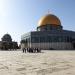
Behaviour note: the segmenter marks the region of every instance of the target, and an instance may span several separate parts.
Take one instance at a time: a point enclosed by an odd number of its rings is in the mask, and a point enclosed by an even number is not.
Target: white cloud
[[[8,6],[9,0],[0,0],[0,16],[7,16],[7,14],[8,8],[7,10]]]

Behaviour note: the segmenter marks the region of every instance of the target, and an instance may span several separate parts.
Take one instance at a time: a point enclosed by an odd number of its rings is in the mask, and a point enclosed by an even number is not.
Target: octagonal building
[[[75,32],[74,31],[64,30],[60,20],[58,17],[52,14],[48,14],[44,16],[39,20],[38,24],[37,29],[36,31],[32,31],[24,34],[21,36],[21,48],[37,48],[45,50],[55,49],[56,50],[70,50],[75,49]]]

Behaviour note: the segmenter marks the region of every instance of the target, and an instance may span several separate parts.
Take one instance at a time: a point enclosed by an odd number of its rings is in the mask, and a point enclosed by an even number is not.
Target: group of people
[[[23,53],[29,52],[30,53],[36,53],[37,51],[37,53],[41,52],[41,49],[35,48],[24,48],[22,49]]]

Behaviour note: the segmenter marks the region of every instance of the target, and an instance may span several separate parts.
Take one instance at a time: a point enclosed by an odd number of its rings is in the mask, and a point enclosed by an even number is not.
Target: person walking
[[[24,47],[22,50],[24,54]]]

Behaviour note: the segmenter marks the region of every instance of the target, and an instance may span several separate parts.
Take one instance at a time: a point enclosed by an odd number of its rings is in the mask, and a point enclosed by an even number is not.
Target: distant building
[[[12,39],[10,35],[9,34],[5,34],[2,38],[1,40],[3,41],[0,41],[0,49],[6,50],[11,49],[17,49],[18,47],[18,46],[17,42],[12,41]]]
[[[25,47],[34,48],[38,48],[46,50],[49,49],[59,49],[64,50],[75,49],[75,32],[74,31],[64,30],[62,24],[61,26],[61,22],[60,19],[56,16],[52,14],[48,14],[44,16],[39,20],[39,21],[37,29],[37,31],[32,31],[21,36],[21,48]]]

